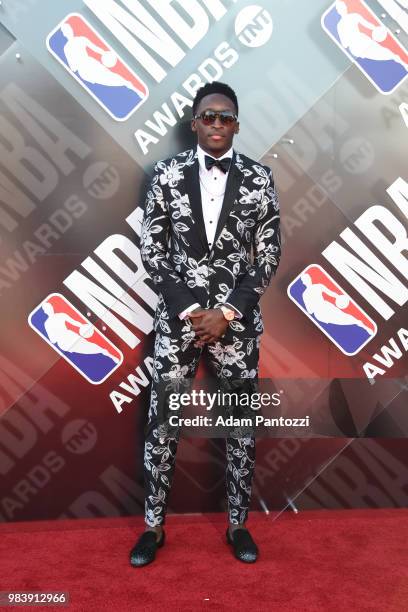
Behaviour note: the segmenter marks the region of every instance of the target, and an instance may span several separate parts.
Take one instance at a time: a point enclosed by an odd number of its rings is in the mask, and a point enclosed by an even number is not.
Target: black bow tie
[[[231,161],[231,157],[227,157],[222,159],[216,159],[211,157],[207,155],[205,155],[205,165],[207,170],[209,170],[214,166],[219,168],[223,173],[227,173],[229,169]]]

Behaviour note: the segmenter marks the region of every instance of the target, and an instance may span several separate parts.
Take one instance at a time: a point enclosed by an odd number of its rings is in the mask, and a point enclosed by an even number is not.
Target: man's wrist
[[[192,312],[198,308],[201,308],[200,304],[196,303],[195,303],[191,305],[184,310],[178,315],[181,320],[183,320],[189,316],[187,315],[191,312]]]
[[[235,319],[236,314],[234,310],[232,308],[228,308],[228,307],[224,305],[220,305],[218,308],[220,309],[226,321],[227,320],[229,322]]]
[[[242,312],[238,310],[238,308],[230,303],[229,302],[225,302],[225,306],[234,310],[236,319],[240,319],[244,317],[243,316]]]

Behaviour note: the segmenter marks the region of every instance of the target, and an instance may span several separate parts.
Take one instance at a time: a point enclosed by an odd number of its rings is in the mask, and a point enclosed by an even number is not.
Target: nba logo
[[[148,97],[148,88],[143,82],[124,62],[85,19],[79,14],[71,13],[48,35],[46,42],[48,50],[81,85],[108,113],[114,120],[125,121]]]
[[[390,94],[403,82],[408,75],[408,53],[391,32],[387,29],[363,0],[336,0],[322,16],[321,23],[323,28],[339,47],[359,68],[377,89],[380,93]]]
[[[123,354],[72,305],[60,294],[52,293],[28,315],[28,322],[31,328],[35,331],[63,358],[92,384],[99,384],[105,381],[123,362]]]
[[[351,356],[356,354],[377,334],[377,327],[375,323],[329,275],[323,268],[317,265],[309,265],[292,281],[287,290],[288,296],[343,353]]]

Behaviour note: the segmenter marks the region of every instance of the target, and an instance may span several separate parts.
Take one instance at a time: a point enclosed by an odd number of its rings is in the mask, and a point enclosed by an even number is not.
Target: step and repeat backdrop
[[[154,162],[195,145],[190,126],[192,101],[199,86],[217,79],[233,86],[240,104],[240,131],[234,149],[272,167],[281,205],[282,257],[278,273],[261,301],[265,329],[261,344],[260,374],[284,396],[280,415],[314,418],[313,437],[301,426],[283,438],[276,432],[257,441],[257,466],[252,507],[276,517],[285,508],[404,506],[407,502],[408,364],[408,4],[406,0],[296,2],[289,0],[1,0],[0,11],[0,521],[112,516],[143,513],[143,430],[146,420],[152,368],[153,318],[158,295],[142,264],[139,250],[145,191]],[[224,440],[185,436],[179,446],[176,473],[170,504],[172,512],[224,511]],[[207,373],[202,363],[197,379]]]

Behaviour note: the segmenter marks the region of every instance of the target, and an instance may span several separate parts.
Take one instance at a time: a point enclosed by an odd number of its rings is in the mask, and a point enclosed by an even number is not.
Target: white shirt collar
[[[201,169],[207,171],[205,164],[205,155],[210,155],[206,152],[197,144],[197,151],[199,164]],[[231,147],[227,152],[217,159],[222,159],[226,157],[228,157],[232,158],[233,154],[233,147]]]

